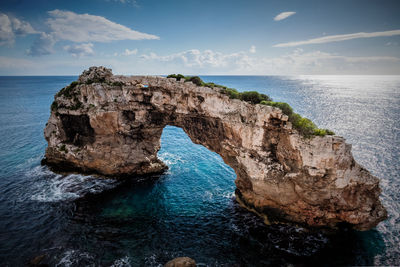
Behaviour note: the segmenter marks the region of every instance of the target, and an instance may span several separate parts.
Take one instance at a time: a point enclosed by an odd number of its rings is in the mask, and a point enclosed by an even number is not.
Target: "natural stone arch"
[[[109,69],[93,67],[83,73],[78,81],[60,91],[55,97],[50,118],[45,130],[45,136],[49,145],[43,162],[59,168],[98,173],[111,176],[122,176],[162,172],[167,166],[157,158],[163,128],[168,124],[182,128],[194,143],[202,145],[219,154],[227,164],[235,170],[237,177],[235,182],[237,187],[236,194],[238,201],[246,207],[262,216],[266,214],[277,218],[315,226],[334,226],[339,223],[348,223],[359,229],[370,229],[386,217],[386,212],[379,200],[379,180],[356,163],[351,154],[351,147],[342,137],[332,136],[305,138],[292,128],[286,115],[279,109],[263,105],[254,105],[235,99],[230,99],[216,88],[201,87],[188,82],[160,77],[140,76],[113,76]]]

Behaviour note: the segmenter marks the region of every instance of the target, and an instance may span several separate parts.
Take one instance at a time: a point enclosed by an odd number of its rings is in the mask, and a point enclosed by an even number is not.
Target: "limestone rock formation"
[[[188,257],[178,257],[168,262],[163,266],[166,267],[196,267],[196,262],[192,259]]]
[[[330,136],[305,138],[296,131],[280,109],[259,104],[255,105],[235,99],[231,99],[217,88],[212,88],[197,86],[190,82],[177,81],[173,78],[142,76],[113,76],[110,70],[103,67],[92,67],[80,76],[78,81],[63,89],[55,96],[50,117],[44,132],[48,142],[44,162],[59,169],[95,173],[110,176],[139,175],[162,172],[167,166],[157,158],[163,128],[167,125],[182,127],[194,143],[200,144],[219,154],[236,172],[237,200],[244,206],[262,216],[267,214],[269,220],[285,220],[307,225],[335,227],[338,223],[347,223],[360,230],[370,229],[386,218],[386,211],[379,199],[379,180],[352,159],[351,146],[340,136]]]

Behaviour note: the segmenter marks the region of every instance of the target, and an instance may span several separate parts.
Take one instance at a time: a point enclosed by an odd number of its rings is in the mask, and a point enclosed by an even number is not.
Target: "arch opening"
[[[200,211],[204,205],[214,206],[212,205],[226,206],[228,201],[231,201],[236,187],[234,181],[236,177],[235,171],[228,165],[223,160],[220,155],[210,150],[202,145],[193,143],[189,136],[179,127],[167,125],[163,130],[161,137],[161,147],[157,154],[158,158],[164,162],[169,168],[164,174],[162,181],[169,188],[173,188],[173,192],[168,193],[169,197],[173,199],[173,202],[183,202],[190,206],[194,209]]]

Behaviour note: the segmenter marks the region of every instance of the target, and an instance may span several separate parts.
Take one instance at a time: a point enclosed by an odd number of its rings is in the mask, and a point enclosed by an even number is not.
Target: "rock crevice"
[[[167,125],[177,126],[183,129],[194,143],[200,144],[219,154],[236,172],[237,198],[244,206],[260,214],[307,225],[335,227],[338,223],[348,223],[358,230],[370,229],[386,218],[386,212],[379,199],[379,180],[354,161],[350,147],[341,136],[330,136],[305,138],[296,131],[280,109],[264,105],[255,105],[235,99],[231,99],[217,88],[200,87],[190,82],[177,81],[173,78],[146,76],[114,76],[109,69],[102,67],[92,67],[81,75],[78,81],[63,89],[55,97],[50,117],[45,129],[45,137],[48,142],[44,162],[53,166],[61,166],[85,172],[93,172],[110,176],[139,175],[162,172],[167,166],[157,158],[163,128]]]

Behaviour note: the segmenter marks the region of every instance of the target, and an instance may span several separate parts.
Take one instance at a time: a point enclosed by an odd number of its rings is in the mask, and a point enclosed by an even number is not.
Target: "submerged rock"
[[[339,224],[348,224],[359,230],[370,229],[386,218],[386,211],[379,199],[379,180],[356,162],[351,153],[351,145],[347,144],[344,138],[337,136],[315,136],[307,139],[294,128],[280,109],[264,105],[255,105],[236,99],[231,99],[217,88],[200,87],[190,82],[178,81],[172,78],[145,76],[113,76],[110,70],[103,67],[92,67],[81,75],[78,81],[61,90],[55,97],[50,118],[44,132],[48,145],[43,163],[60,168],[58,169],[97,173],[109,176],[139,175],[162,172],[167,166],[157,158],[163,128],[167,125],[181,127],[195,144],[200,144],[219,154],[236,172],[237,199],[243,206],[265,218],[269,222],[284,220],[312,226],[335,227]]]
[[[188,257],[178,257],[168,262],[163,266],[166,267],[196,267],[196,262],[192,259]]]
[[[28,266],[37,267],[45,267],[49,266],[48,264],[44,263],[43,264],[43,260],[46,258],[46,254],[41,255],[37,256],[30,261]]]

